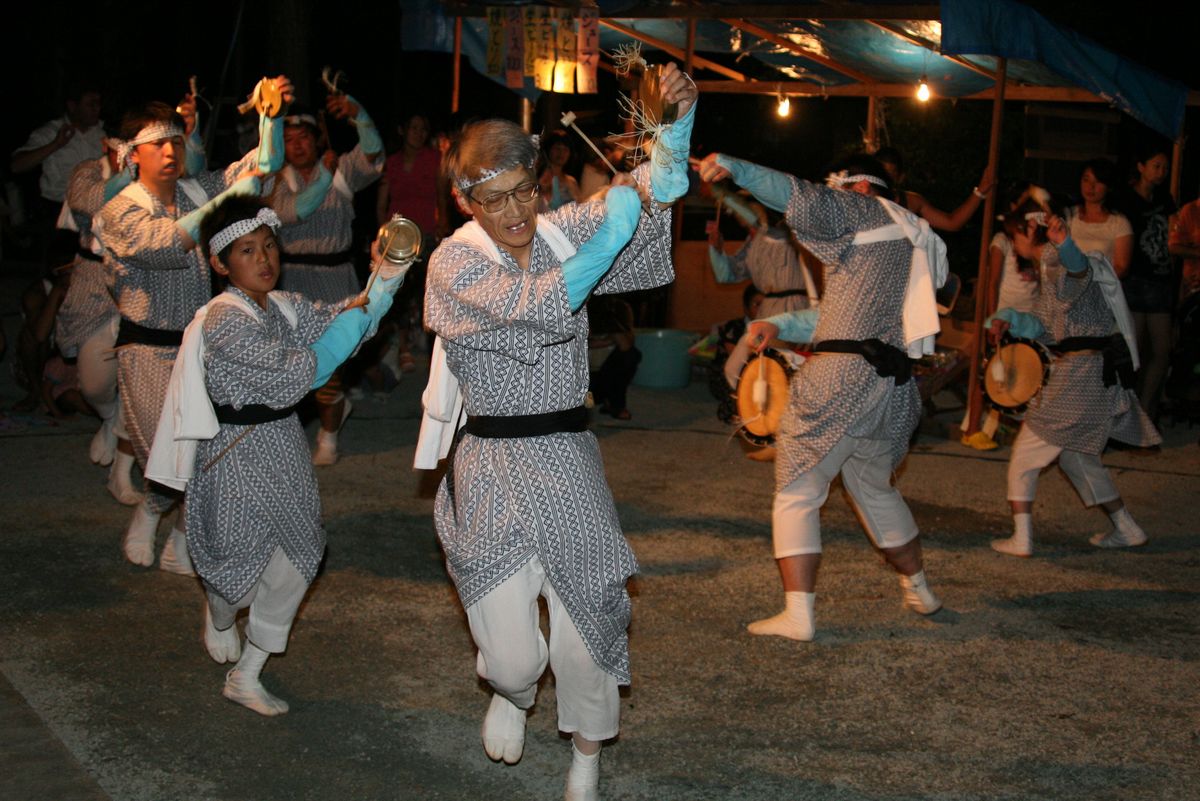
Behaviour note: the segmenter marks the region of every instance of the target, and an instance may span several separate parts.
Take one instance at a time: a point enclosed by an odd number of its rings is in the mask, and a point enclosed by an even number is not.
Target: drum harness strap
[[[825,340],[814,345],[813,353],[839,353],[860,355],[870,363],[880,377],[894,377],[897,387],[906,384],[911,378],[913,361],[904,350],[888,344],[876,338],[861,340]]]
[[[1070,337],[1050,346],[1050,351],[1057,356],[1084,351],[1099,351],[1103,358],[1103,381],[1105,388],[1118,384],[1126,388],[1133,387],[1134,371],[1132,357],[1125,339],[1120,333],[1105,337]]]

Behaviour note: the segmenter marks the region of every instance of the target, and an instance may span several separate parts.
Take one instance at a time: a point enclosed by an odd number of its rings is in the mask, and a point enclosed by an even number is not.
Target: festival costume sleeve
[[[197,116],[196,124],[191,133],[185,139],[185,155],[186,175],[191,176],[197,176],[204,172],[207,166],[207,158],[199,132],[199,120]]]
[[[68,182],[65,198],[66,203],[71,212],[89,218],[99,211],[105,202],[117,193],[108,196],[106,182],[99,180],[102,174],[99,165],[94,161],[85,161],[75,167]],[[128,176],[126,171],[121,171],[113,176],[122,175]]]
[[[362,145],[357,146],[339,157],[335,176],[335,180],[341,179],[343,191],[347,190],[350,197],[378,180],[382,175],[386,162],[382,159],[371,159],[364,151]]]
[[[371,323],[373,317],[359,308],[353,308],[342,312],[334,319],[319,338],[308,349],[315,357],[315,375],[310,386],[311,389],[316,389],[327,383],[339,365],[355,351]]]
[[[1077,246],[1069,236],[1062,246],[1056,246],[1051,243],[1044,244],[1041,254],[1043,274],[1048,276],[1042,287],[1041,292],[1053,291],[1055,297],[1068,304],[1074,303],[1092,283],[1092,273],[1086,256],[1079,251]],[[1074,269],[1066,263],[1064,258],[1073,259]],[[1082,270],[1078,268],[1082,259]]]
[[[194,176],[197,181],[210,197],[214,196],[224,191],[246,175],[253,172],[257,169],[259,149],[255,148],[249,151],[239,160],[220,170],[205,170]]]
[[[114,197],[122,190],[131,183],[132,178],[128,170],[120,170],[112,175],[103,185],[103,199],[100,206],[106,203]]]
[[[317,174],[313,181],[296,195],[294,199],[294,210],[296,221],[303,220],[312,215],[323,203],[333,180],[333,175],[328,171],[323,163],[318,163],[317,168]]]
[[[346,95],[346,99],[358,106],[358,111],[352,122],[356,127],[360,146],[363,152],[374,159],[383,154],[384,150],[383,142],[373,121],[366,111],[364,106],[350,95]]]
[[[729,171],[734,182],[751,193],[766,206],[776,211],[784,211],[793,193],[793,179],[787,174],[720,153],[717,157],[717,163]]]
[[[260,172],[266,174],[272,174],[281,169],[284,163],[285,156],[283,132],[285,123],[281,117],[271,117],[265,114],[260,114],[259,133],[259,144],[257,150],[257,167]]]
[[[665,127],[657,138],[650,160],[651,166],[651,186],[654,199],[661,203],[671,203],[685,195],[689,187],[688,168],[688,156],[690,152],[690,139],[697,103],[693,103],[684,117]]]
[[[1031,339],[1037,339],[1045,333],[1045,327],[1037,316],[1026,312],[1021,312],[1011,308],[1004,308],[998,310],[985,321],[984,328],[990,327],[992,321],[997,319],[1009,322],[1009,333],[1016,337]]]
[[[236,404],[263,403],[274,408],[284,408],[299,402],[310,390],[318,362],[316,354],[308,347],[288,346],[281,340],[268,335],[263,325],[245,325],[246,312],[232,304],[213,304],[206,317],[204,327],[207,364],[219,360],[222,369],[238,376],[238,396],[233,399]]]
[[[715,279],[719,283],[726,284],[744,280],[745,276],[739,276],[730,255],[710,245],[708,251],[711,264]]]
[[[256,176],[248,176],[239,180],[226,190],[210,200],[199,208],[179,218],[176,222],[179,228],[186,232],[194,241],[199,242],[199,229],[202,221],[216,206],[229,197],[244,195],[257,195],[261,190],[261,183]]]
[[[1087,257],[1082,253],[1073,239],[1069,235],[1057,248],[1059,257],[1063,266],[1070,272],[1074,274],[1082,273],[1088,269]]]
[[[641,203],[636,191],[629,187],[618,186],[610,189],[604,196],[606,213],[604,221],[593,235],[579,247],[577,252],[563,263],[562,268],[570,305],[573,312],[578,310],[606,272],[611,268],[618,253],[629,241],[636,229],[641,212]]]
[[[775,325],[779,330],[778,338],[787,342],[807,343],[811,341],[819,320],[819,309],[805,309],[782,313],[765,319],[762,321]]]

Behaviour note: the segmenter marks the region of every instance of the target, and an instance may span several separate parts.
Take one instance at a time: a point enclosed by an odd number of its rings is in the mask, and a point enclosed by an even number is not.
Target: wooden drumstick
[[[575,131],[587,144],[604,162],[612,172],[616,176],[618,171],[591,139],[587,136],[575,125],[576,115],[569,111],[564,113],[561,119],[561,124],[565,127],[569,127]]]

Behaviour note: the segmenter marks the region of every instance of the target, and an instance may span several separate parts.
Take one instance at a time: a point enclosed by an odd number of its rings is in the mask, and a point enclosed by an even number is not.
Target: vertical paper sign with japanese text
[[[579,23],[576,76],[576,92],[582,94],[591,94],[598,92],[597,73],[599,58],[599,38],[598,9],[594,7],[579,8]]]
[[[558,55],[555,66],[553,91],[560,93],[573,93],[574,86],[577,46],[576,24],[573,9],[555,8],[554,13],[557,25],[556,43]]]
[[[487,39],[486,70],[488,75],[499,76],[503,74],[504,68],[504,18],[505,10],[500,7],[490,6],[486,8],[487,20]]]
[[[520,7],[507,7],[505,11],[504,32],[505,46],[505,80],[507,88],[518,89],[524,85],[525,36],[522,11]]]

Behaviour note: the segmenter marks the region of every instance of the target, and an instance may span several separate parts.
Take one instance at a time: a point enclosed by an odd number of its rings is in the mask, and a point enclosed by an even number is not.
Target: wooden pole
[[[452,88],[451,113],[455,114],[459,111],[460,101],[460,89],[461,67],[460,63],[462,54],[462,16],[456,16],[454,27],[454,46],[452,73]]]
[[[1182,134],[1174,141],[1170,183],[1170,193],[1177,206],[1180,205],[1180,198],[1182,174],[1182,165],[1186,136]]]
[[[873,154],[879,150],[878,132],[877,127],[878,104],[879,100],[875,95],[868,96],[867,119],[867,123],[865,131],[864,144],[865,149],[868,153]]]
[[[992,278],[989,267],[989,252],[995,214],[995,201],[997,194],[994,188],[985,198],[978,274],[975,293],[974,340],[970,355],[971,359],[968,382],[968,424],[966,434],[972,434],[979,430],[982,413],[983,398],[979,380],[981,363],[985,347],[985,335],[983,322],[990,312]],[[1003,108],[1006,82],[1007,58],[1000,57],[998,63],[988,155],[988,163],[997,184],[999,173],[999,148],[1003,117]]]

